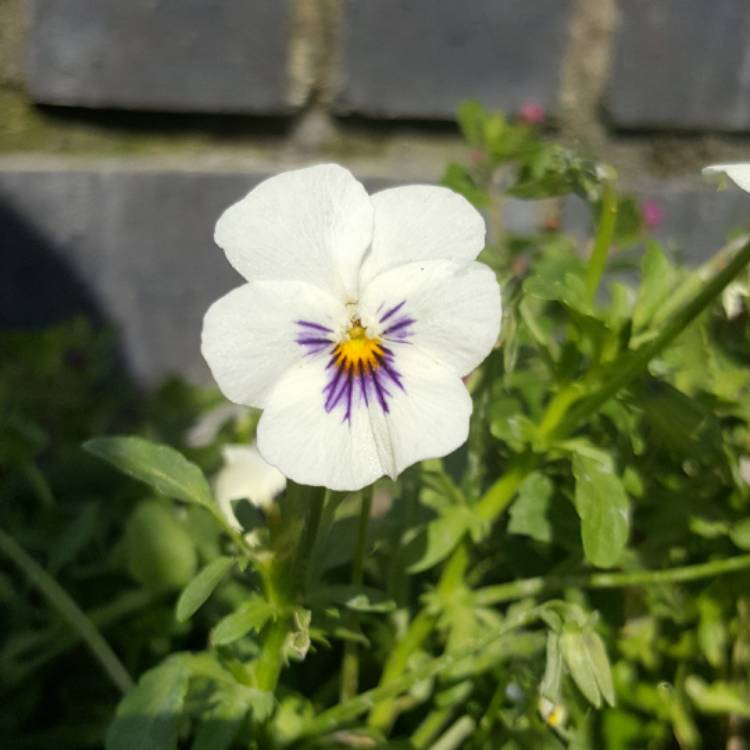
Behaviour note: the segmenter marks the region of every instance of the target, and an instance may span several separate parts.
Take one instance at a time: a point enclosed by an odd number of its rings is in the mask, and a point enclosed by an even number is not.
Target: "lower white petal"
[[[501,323],[501,294],[494,272],[484,264],[471,261],[433,260],[405,264],[380,274],[364,290],[361,305],[366,317],[381,331],[385,339],[408,332],[408,341],[463,376],[472,371],[489,353],[497,340]],[[397,307],[399,312],[390,314]],[[408,328],[403,324],[408,321]]]
[[[380,384],[387,393],[377,398],[373,386],[361,388],[355,384],[334,408],[325,408],[331,373],[322,357],[306,360],[289,370],[272,391],[258,427],[258,447],[264,458],[287,476],[299,483],[346,491],[358,490],[386,474],[394,478],[407,467],[420,460],[447,455],[467,439],[472,404],[467,390],[455,372],[408,344],[398,344],[391,364],[398,374]]]
[[[346,316],[345,306],[319,288],[300,282],[266,282],[250,282],[230,292],[212,305],[204,317],[201,349],[216,381],[223,393],[232,401],[249,406],[263,407],[268,393],[287,369],[301,358],[303,351],[300,342],[305,330],[309,331],[308,340],[326,340]]]

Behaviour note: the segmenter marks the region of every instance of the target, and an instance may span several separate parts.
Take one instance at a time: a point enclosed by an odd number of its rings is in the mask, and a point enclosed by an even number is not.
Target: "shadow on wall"
[[[102,326],[108,322],[96,304],[93,295],[71,267],[65,263],[50,241],[11,207],[0,202],[0,304],[0,329],[37,329],[81,315]]]

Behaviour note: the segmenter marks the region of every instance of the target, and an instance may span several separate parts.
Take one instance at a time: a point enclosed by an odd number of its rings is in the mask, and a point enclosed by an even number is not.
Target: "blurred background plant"
[[[460,109],[460,127],[473,152],[469,164],[449,164],[443,181],[486,212],[491,237],[482,258],[495,269],[504,289],[502,342],[468,381],[475,405],[469,442],[452,456],[409,469],[397,482],[378,482],[368,527],[358,517],[359,498],[289,486],[269,508],[241,501],[232,505],[241,532],[213,498],[210,483],[222,467],[222,447],[252,442],[257,414],[225,406],[216,392],[172,380],[150,393],[139,391],[122,375],[115,338],[79,321],[35,334],[2,334],[0,380],[0,557],[0,683],[4,748],[95,748],[147,750],[309,747],[593,749],[744,747],[750,713],[750,572],[750,397],[747,235],[739,234],[699,269],[680,266],[651,236],[655,213],[618,191],[615,172],[543,137],[534,112],[513,121],[470,101]],[[510,233],[503,220],[507,200],[539,201],[572,194],[589,208],[596,233],[589,242],[563,233],[553,212],[534,233]],[[117,473],[89,453],[107,460],[132,477]],[[98,438],[91,437],[128,433],[140,438]]]

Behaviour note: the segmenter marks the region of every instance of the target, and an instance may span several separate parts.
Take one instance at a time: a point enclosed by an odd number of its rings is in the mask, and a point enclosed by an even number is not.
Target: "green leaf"
[[[177,748],[179,722],[188,688],[190,672],[181,657],[173,657],[143,674],[138,683],[119,704],[115,718],[106,736],[106,750],[172,750]]]
[[[193,541],[185,526],[177,520],[171,507],[157,500],[149,500],[141,503],[136,507],[128,520],[125,531],[125,550],[128,569],[135,580],[152,590],[178,589],[186,585],[195,574],[197,563],[197,552]]]
[[[481,519],[477,519],[471,509],[467,506],[455,506],[446,509],[438,518],[425,525],[407,543],[405,553],[407,560],[412,561],[407,570],[411,573],[417,573],[427,570],[442,561],[449,555],[465,533],[472,530],[472,536],[478,536]]]
[[[169,447],[136,437],[109,437],[90,440],[84,444],[84,448],[94,455],[107,461],[126,474],[146,483],[165,496],[191,503],[212,507],[212,495],[207,481],[200,468],[186,459],[180,453]]]
[[[594,707],[601,708],[602,698],[610,705],[615,704],[614,690],[611,670],[604,645],[598,634],[591,630],[582,630],[576,626],[566,625],[560,638],[560,645],[563,657],[574,681],[581,692]]]
[[[675,271],[658,243],[649,240],[646,247],[646,251],[641,262],[641,284],[633,312],[633,324],[635,332],[641,330],[648,325],[656,312],[664,303],[668,297],[675,283]]]
[[[615,474],[611,462],[605,463],[584,455],[576,454],[573,459],[573,470],[576,482],[575,491],[575,506],[581,520],[581,530],[584,552],[587,560],[597,567],[607,568],[616,565],[620,560],[628,539],[629,529],[629,505],[628,498],[621,481]]]
[[[249,709],[247,698],[240,690],[224,689],[215,692],[211,698],[212,706],[202,716],[191,750],[228,750],[232,745]]]
[[[510,508],[510,518],[508,528],[509,533],[526,535],[538,541],[548,543],[552,540],[553,531],[549,516],[550,505],[555,486],[550,479],[540,472],[534,472],[528,476],[519,489],[518,497]]]
[[[369,587],[342,584],[338,585],[331,585],[319,588],[310,594],[311,603],[321,606],[332,603],[342,605],[354,611],[363,612],[385,612],[392,611],[396,606],[395,602],[383,592]]]
[[[698,710],[707,714],[736,714],[741,717],[750,718],[750,697],[747,690],[740,685],[722,681],[718,681],[708,684],[698,677],[691,674],[685,681],[685,688],[688,695]]]
[[[176,605],[176,619],[180,622],[185,622],[198,610],[209,597],[234,564],[234,559],[229,557],[219,557],[210,562],[198,574],[183,590]]]
[[[750,550],[750,518],[745,518],[732,525],[730,532],[730,537],[733,543],[739,548],[745,550]]]
[[[241,638],[251,631],[259,632],[271,618],[275,618],[276,612],[274,605],[262,598],[255,596],[242,604],[232,613],[223,618],[216,626],[211,633],[211,643],[215,646],[226,645]]]

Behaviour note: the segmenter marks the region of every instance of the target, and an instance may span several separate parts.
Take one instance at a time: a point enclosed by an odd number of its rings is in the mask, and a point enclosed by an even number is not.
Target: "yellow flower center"
[[[376,370],[384,353],[379,339],[368,337],[364,328],[359,320],[355,320],[347,332],[346,338],[335,347],[336,365],[348,371],[361,372],[367,369]]]

